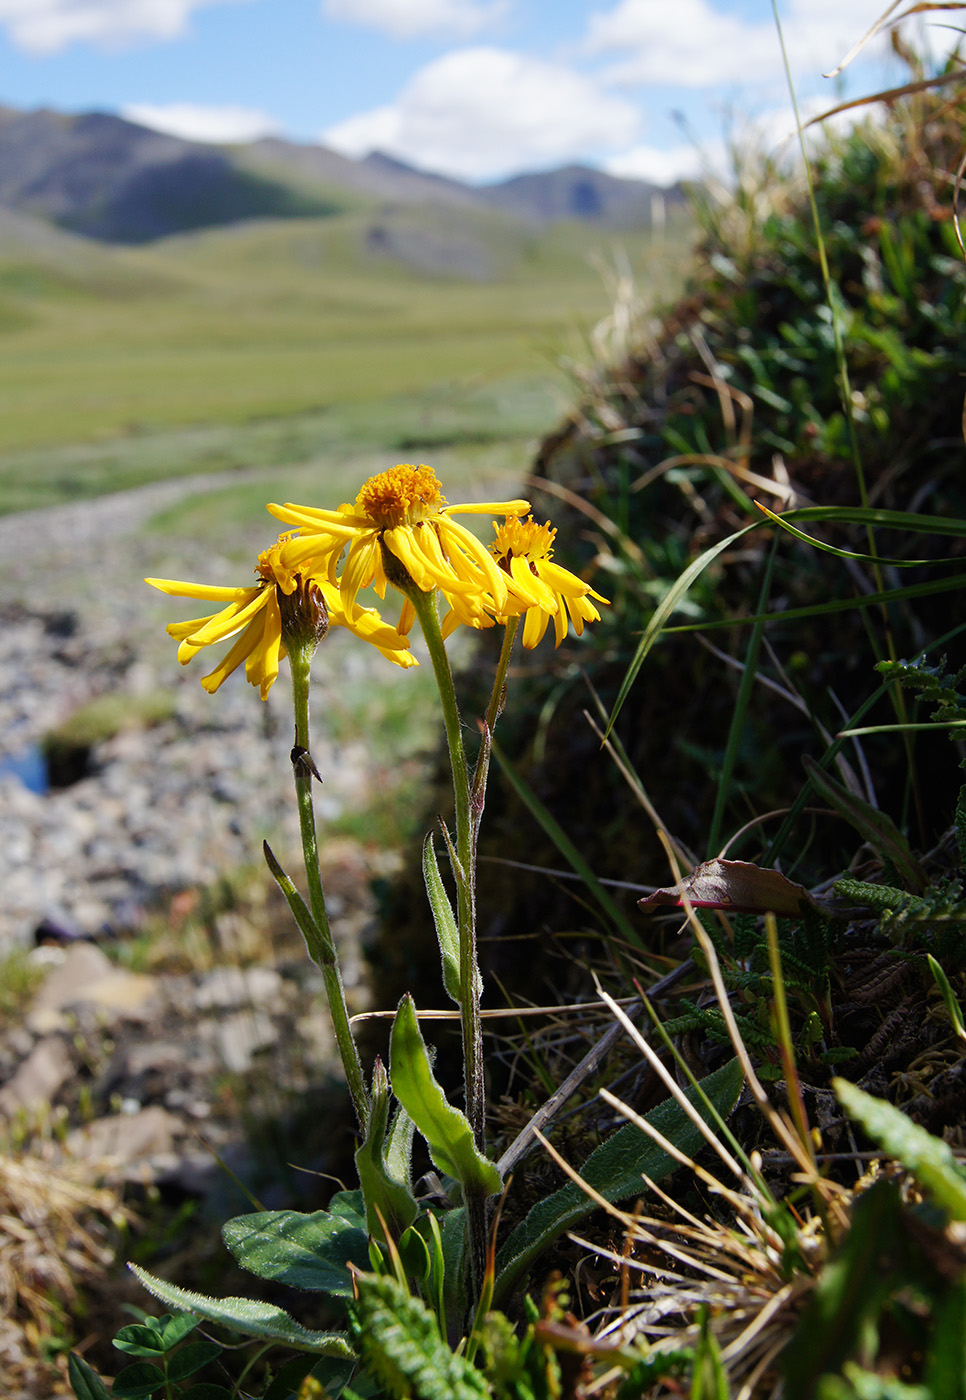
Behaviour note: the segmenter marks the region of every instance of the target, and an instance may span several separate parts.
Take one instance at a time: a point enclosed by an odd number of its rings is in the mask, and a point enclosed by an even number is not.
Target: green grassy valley
[[[404,452],[447,442],[531,438],[550,428],[568,399],[561,361],[585,356],[585,334],[610,308],[601,268],[626,253],[642,287],[660,296],[672,283],[686,240],[655,240],[646,232],[615,234],[571,223],[535,230],[487,210],[399,206],[362,209],[328,218],[261,222],[169,238],[140,249],[117,248],[78,239],[27,220],[0,229],[0,510],[8,511],[88,496],[165,476],[305,459],[322,451],[381,448]]]

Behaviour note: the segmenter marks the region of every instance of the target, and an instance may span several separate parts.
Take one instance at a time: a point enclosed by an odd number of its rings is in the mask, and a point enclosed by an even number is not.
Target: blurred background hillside
[[[538,440],[563,413],[573,387],[567,371],[587,358],[592,327],[606,316],[615,279],[634,268],[657,296],[669,293],[688,249],[690,224],[681,193],[575,166],[479,189],[376,156],[360,161],[278,139],[224,149],[164,136],[116,117],[7,111],[0,121],[0,400],[0,531],[8,545],[0,596],[8,615],[7,690],[0,754],[12,796],[1,939],[22,942],[46,915],[90,934],[138,923],[150,901],[244,861],[273,823],[285,776],[270,779],[249,752],[228,783],[223,843],[202,840],[185,812],[173,823],[157,790],[165,764],[148,778],[145,750],[178,738],[181,702],[207,730],[215,707],[190,676],[179,676],[160,623],[172,613],[139,582],[145,574],[245,582],[255,552],[275,538],[267,499],[343,500],[371,473],[396,460],[430,460],[453,492],[517,494]],[[155,793],[121,810],[93,796],[106,781],[135,794],[134,771]],[[236,677],[226,693],[243,723],[258,728],[258,712]],[[199,769],[217,789],[227,762],[208,744]],[[201,783],[193,782],[198,827],[210,836]],[[135,767],[123,779],[110,760],[119,744]]]

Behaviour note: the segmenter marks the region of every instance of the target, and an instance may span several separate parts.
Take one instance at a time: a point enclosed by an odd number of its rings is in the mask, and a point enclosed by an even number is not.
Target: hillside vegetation
[[[265,420],[291,420],[286,446],[271,449],[269,462],[288,450],[306,451],[304,416],[343,415],[357,406],[419,395],[422,417],[448,404],[452,432],[464,426],[454,407],[474,386],[554,381],[562,355],[583,355],[583,336],[609,308],[601,266],[626,251],[656,290],[666,285],[682,255],[680,243],[652,243],[649,233],[613,235],[573,223],[532,230],[494,211],[402,206],[317,219],[256,222],[161,240],[144,249],[113,249],[11,215],[0,227],[0,506],[13,509],[81,496],[151,478],[264,461],[259,444]],[[390,451],[400,435],[389,411],[367,412],[347,436],[375,434]],[[217,431],[218,443],[159,450],[157,436],[189,427]],[[548,429],[561,403],[544,390],[541,409],[521,426],[526,436]],[[314,445],[341,441],[341,429],[328,420],[308,427]],[[470,414],[469,431],[499,438],[506,431],[497,410],[482,425]],[[225,451],[224,426],[242,434]],[[111,464],[98,466],[104,444]]]

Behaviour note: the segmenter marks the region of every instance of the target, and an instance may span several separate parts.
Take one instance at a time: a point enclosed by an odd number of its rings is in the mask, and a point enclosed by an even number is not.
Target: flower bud
[[[300,650],[308,647],[313,651],[326,634],[329,624],[328,610],[322,591],[316,583],[310,579],[306,581],[299,575],[295,575],[296,586],[291,593],[285,593],[280,586],[276,588],[281,620],[281,635],[286,651]]]

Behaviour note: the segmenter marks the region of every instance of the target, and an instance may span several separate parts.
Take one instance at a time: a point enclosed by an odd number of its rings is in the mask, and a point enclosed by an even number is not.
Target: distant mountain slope
[[[24,113],[0,110],[0,204],[44,218],[71,231],[110,242],[143,243],[170,233],[262,216],[310,215],[328,213],[339,206],[242,167],[221,149],[163,135],[110,115],[95,113],[72,117],[46,110]]]
[[[488,187],[475,187],[413,167],[380,152],[355,161],[319,146],[268,138],[242,146],[219,147],[164,135],[103,112],[71,116],[48,110],[21,112],[0,106],[0,206],[39,218],[88,238],[115,243],[144,243],[173,234],[267,217],[302,217],[368,210],[382,222],[388,206],[487,212],[532,224],[573,220],[618,228],[648,226],[657,188],[642,182],[618,179],[582,166],[522,176]],[[680,191],[668,191],[667,198],[680,200]]]
[[[617,178],[590,167],[572,165],[555,171],[520,175],[476,191],[492,207],[521,217],[550,222],[570,219],[593,222],[616,227],[642,226],[651,223],[655,199],[662,199],[668,204],[683,202],[683,194],[679,186],[666,189],[641,181]]]
[[[283,175],[314,188],[353,192],[368,201],[457,205],[463,207],[480,207],[480,192],[455,180],[418,170],[381,153],[374,153],[361,160],[353,160],[320,145],[305,145],[274,138],[267,138],[236,149],[236,159],[246,167],[279,178]]]

